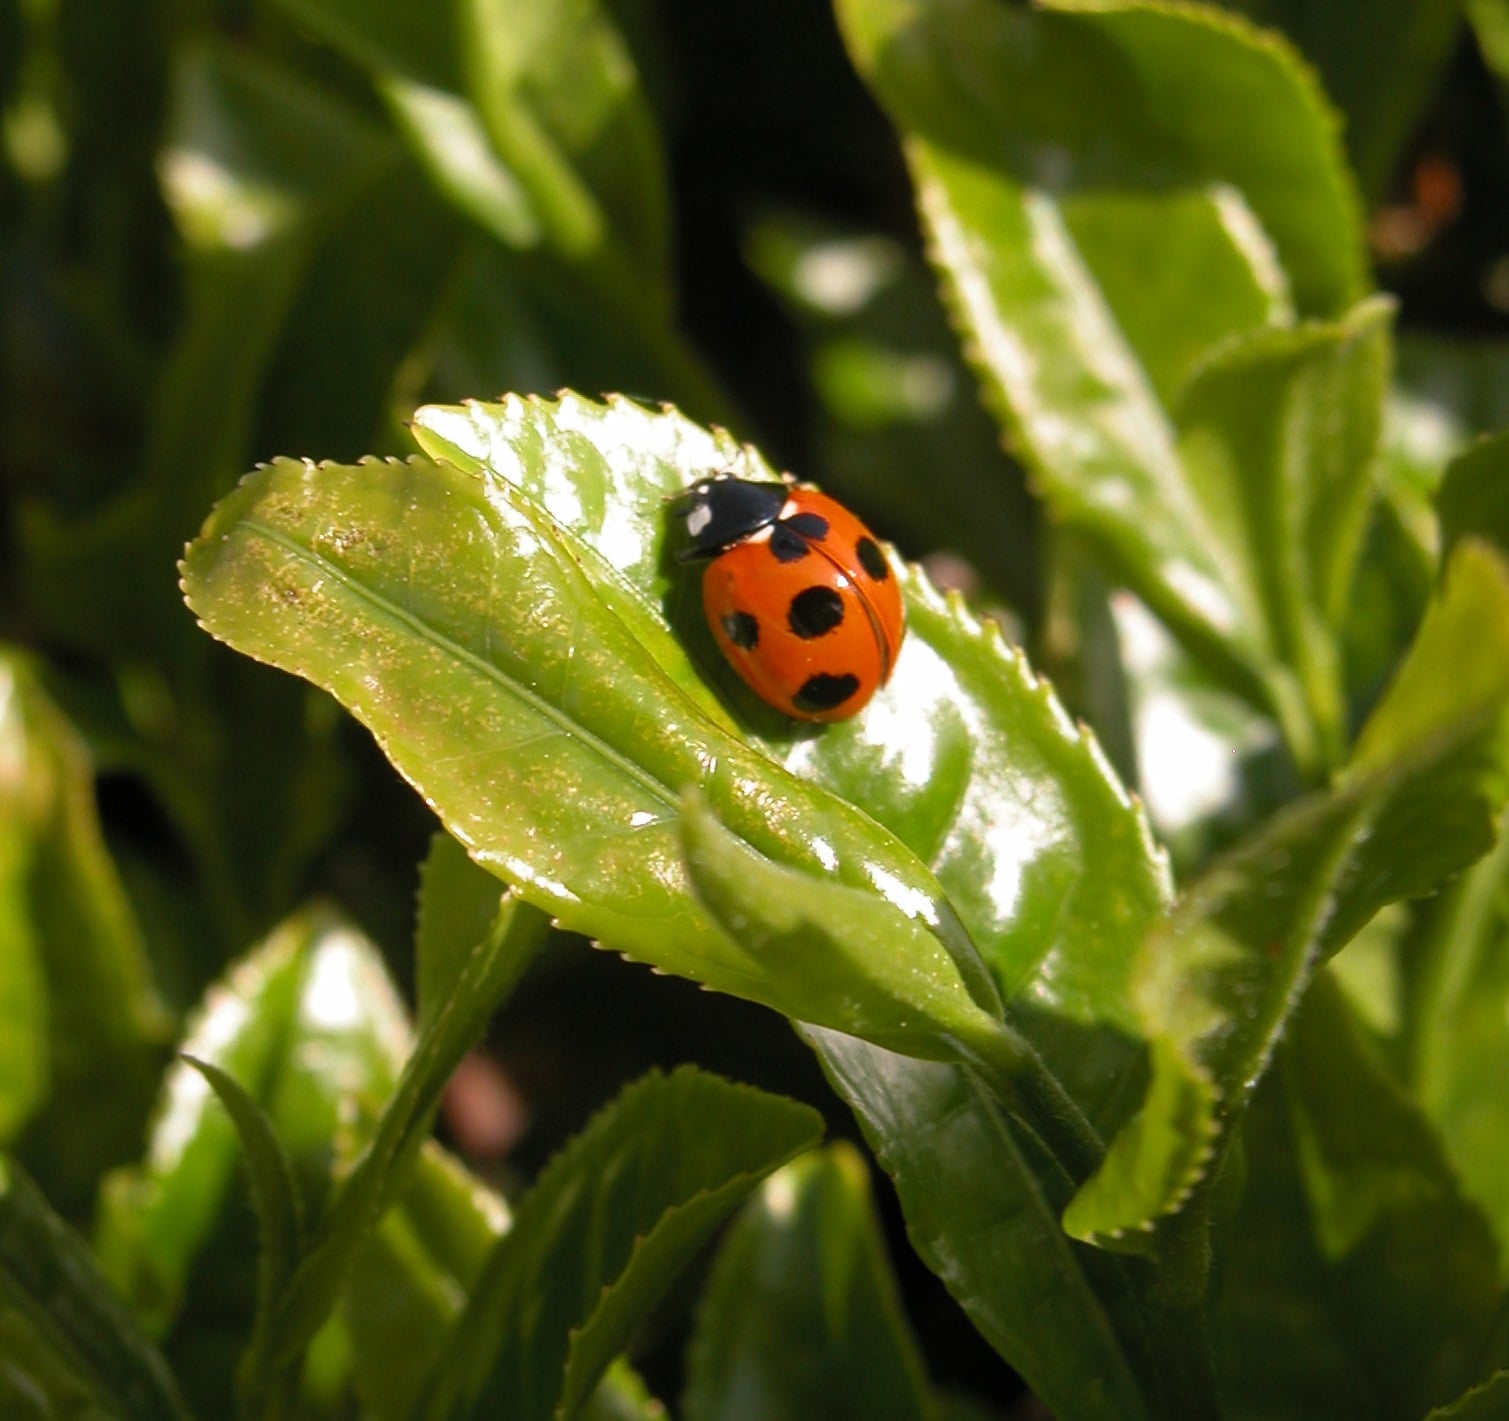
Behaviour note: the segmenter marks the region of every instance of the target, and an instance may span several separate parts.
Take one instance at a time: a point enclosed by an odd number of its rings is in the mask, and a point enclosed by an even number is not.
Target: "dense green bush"
[[[1509,854],[1496,838],[1509,796],[1509,435],[1509,146],[1493,75],[1509,76],[1506,0],[1247,0],[1224,8],[1149,0],[836,0],[836,8],[501,0],[9,0],[0,7],[0,508],[0,1416],[621,1418],[741,1418],[974,1418],[1031,1412],[1081,1418],[1509,1417]],[[910,630],[892,681],[856,720],[799,728],[757,702],[716,655],[666,516],[670,495],[713,469],[768,475],[786,463],[850,501],[897,543]],[[536,1121],[489,1144],[453,1075],[462,1061],[495,1105],[511,1080]]]

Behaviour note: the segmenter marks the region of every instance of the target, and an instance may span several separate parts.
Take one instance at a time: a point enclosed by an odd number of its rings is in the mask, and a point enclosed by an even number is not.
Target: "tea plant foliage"
[[[629,1359],[654,1312],[712,1247],[690,1331],[678,1415],[795,1417],[857,1410],[901,1421],[976,1414],[935,1383],[897,1296],[862,1154],[835,1144],[812,1107],[693,1067],[648,1072],[605,1104],[508,1202],[432,1138],[446,1083],[491,1029],[518,1025],[516,989],[578,935],[608,953],[759,1005],[791,1021],[894,1190],[908,1242],[972,1325],[1057,1417],[1369,1416],[1476,1420],[1503,1413],[1509,1127],[1496,1083],[1509,1063],[1506,856],[1498,837],[1509,800],[1509,360],[1494,346],[1396,332],[1400,308],[1373,290],[1365,236],[1458,34],[1509,75],[1497,0],[1331,7],[1278,0],[835,0],[836,34],[913,187],[923,246],[767,212],[753,226],[749,260],[801,325],[817,448],[892,527],[980,563],[980,598],[943,592],[891,550],[909,632],[890,680],[858,718],[821,728],[793,724],[756,700],[715,651],[670,499],[713,471],[778,476],[769,455],[723,428],[755,427],[679,330],[666,112],[644,6],[266,0],[234,42],[206,19],[152,71],[169,97],[153,152],[182,262],[181,311],[141,402],[141,440],[109,498],[28,498],[16,518],[15,622],[43,651],[0,648],[0,1406],[21,1415],[635,1419],[666,1413]],[[367,903],[299,902],[306,883],[358,884],[334,829],[356,834],[350,713],[429,814],[409,972],[360,927],[388,891],[369,874]],[[27,54],[0,67],[7,182],[0,213],[49,159],[36,101],[67,49],[40,6],[13,26]],[[1177,873],[1131,784],[1154,787],[1199,736],[1228,735],[1223,793],[1170,828]],[[108,774],[142,785],[179,847],[173,872],[107,838],[92,794]],[[59,469],[78,432],[15,405]],[[977,601],[1015,595],[1033,662]],[[1172,755],[1145,731],[1150,706],[1173,709],[1184,737]],[[172,1027],[154,971],[196,1007]]]

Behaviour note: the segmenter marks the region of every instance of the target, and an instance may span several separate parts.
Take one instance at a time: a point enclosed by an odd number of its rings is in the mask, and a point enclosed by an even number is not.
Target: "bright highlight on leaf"
[[[1464,537],[1445,566],[1438,594],[1393,685],[1364,728],[1354,758],[1335,789],[1301,802],[1206,872],[1147,943],[1138,975],[1138,999],[1153,1051],[1154,1080],[1140,1114],[1111,1147],[1105,1168],[1078,1194],[1065,1221],[1081,1237],[1114,1240],[1127,1231],[1144,1230],[1180,1205],[1201,1177],[1191,1118],[1213,1118],[1222,1129],[1238,1116],[1316,967],[1387,903],[1424,894],[1483,854],[1509,799],[1509,563],[1484,543]],[[1160,1183],[1160,1188],[1128,1190],[1127,1178]]]
[[[1278,719],[1301,766],[1313,776],[1342,757],[1345,713],[1333,638],[1358,547],[1387,371],[1387,306],[1365,303],[1358,208],[1341,159],[1335,124],[1309,74],[1278,39],[1214,10],[1131,1],[1002,6],[983,0],[841,0],[838,10],[854,60],[901,129],[935,263],[987,395],[1050,507],[1093,538],[1113,569],[1232,687]]]
[[[562,922],[660,968],[737,989],[784,1009],[781,984],[726,968],[720,941],[687,889],[677,826],[681,790],[700,786],[730,829],[756,850],[805,873],[878,893],[949,941],[956,957],[970,951],[930,872],[904,845],[843,801],[785,773],[728,732],[676,683],[690,673],[644,589],[632,586],[510,482],[419,460],[345,468],[278,463],[249,477],[213,518],[185,562],[186,589],[207,626],[239,648],[311,677],[351,706],[474,856]],[[653,548],[664,535],[661,502],[638,501],[615,512],[647,528],[637,536]],[[656,464],[662,490],[679,486],[674,466]],[[601,469],[617,448],[584,455]],[[394,556],[397,539],[424,556]],[[989,980],[976,968],[973,986],[989,995]],[[678,416],[662,415],[673,433],[685,427]]]

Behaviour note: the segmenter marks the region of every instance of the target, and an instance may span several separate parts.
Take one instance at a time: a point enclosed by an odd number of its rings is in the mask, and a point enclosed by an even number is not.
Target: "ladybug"
[[[849,718],[858,712],[891,674],[904,632],[904,612],[898,583],[877,540],[857,517],[829,496],[786,483],[754,482],[725,471],[699,480],[675,499],[690,544],[677,557],[682,562],[708,560],[701,590],[707,621],[720,650],[756,694],[790,717],[824,723]]]

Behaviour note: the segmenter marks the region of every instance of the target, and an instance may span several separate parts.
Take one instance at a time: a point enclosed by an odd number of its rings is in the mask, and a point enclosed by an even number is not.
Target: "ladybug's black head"
[[[689,540],[688,546],[677,555],[679,561],[691,561],[713,557],[776,522],[791,490],[783,483],[756,483],[723,472],[699,480],[677,497],[676,504]]]

